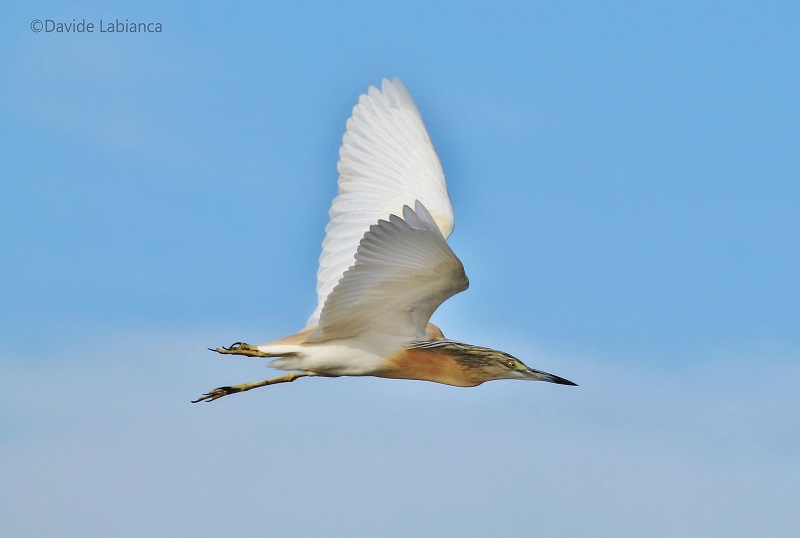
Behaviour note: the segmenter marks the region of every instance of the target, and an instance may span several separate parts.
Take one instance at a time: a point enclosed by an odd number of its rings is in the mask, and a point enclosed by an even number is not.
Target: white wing
[[[318,305],[308,321],[307,328],[316,325],[326,300],[343,275],[354,264],[356,251],[363,236],[377,221],[400,213],[403,207],[421,201],[433,217],[444,238],[449,237],[454,225],[453,213],[442,168],[419,113],[409,93],[398,79],[391,81],[383,79],[381,91],[371,86],[367,94],[361,95],[347,124],[347,128],[340,151],[338,193],[332,204],[319,266],[317,283]]]
[[[461,262],[450,248],[433,218],[418,200],[413,211],[408,205],[403,208],[403,219],[394,215],[371,226],[359,244],[354,264],[344,275],[327,299],[321,313],[319,327],[308,338],[309,343],[348,337],[369,330],[378,330],[384,333],[403,336],[411,340],[421,340],[425,338],[427,324],[432,314],[446,299],[468,287],[468,281]]]

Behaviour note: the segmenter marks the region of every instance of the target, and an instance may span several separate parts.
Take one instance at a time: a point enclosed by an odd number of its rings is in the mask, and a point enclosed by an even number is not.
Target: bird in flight
[[[371,87],[360,99],[347,123],[338,164],[338,194],[332,204],[317,275],[318,304],[303,330],[280,340],[256,346],[240,342],[212,350],[217,353],[272,358],[271,367],[291,373],[261,381],[217,388],[192,402],[212,401],[227,395],[310,376],[364,376],[431,381],[461,387],[473,387],[490,380],[509,379],[535,380],[575,386],[571,381],[529,367],[508,353],[446,339],[440,329],[428,321],[435,310],[447,299],[469,287],[462,263],[445,241],[454,228],[454,217],[442,167],[414,101],[400,80],[383,80],[381,90]]]

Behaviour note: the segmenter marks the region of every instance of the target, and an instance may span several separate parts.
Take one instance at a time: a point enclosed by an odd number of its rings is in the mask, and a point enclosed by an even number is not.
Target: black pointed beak
[[[577,384],[568,380],[555,375],[544,372],[530,368],[528,368],[524,373],[527,379],[543,381],[559,384],[573,386],[578,386]]]

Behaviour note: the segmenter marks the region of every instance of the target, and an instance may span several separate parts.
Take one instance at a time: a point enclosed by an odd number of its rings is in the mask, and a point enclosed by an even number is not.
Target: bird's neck
[[[406,379],[430,381],[450,385],[464,387],[473,387],[487,380],[472,369],[468,368],[457,359],[457,355],[448,352],[447,348],[438,342],[430,342],[433,347],[419,347],[429,342],[421,342],[397,352],[384,362],[383,369],[376,376],[387,378]]]

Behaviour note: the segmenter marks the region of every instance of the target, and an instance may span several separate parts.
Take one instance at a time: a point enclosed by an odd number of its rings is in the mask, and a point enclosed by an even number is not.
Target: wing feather
[[[359,245],[366,232],[378,221],[400,213],[405,205],[413,205],[416,199],[423,203],[444,238],[448,237],[454,226],[453,213],[442,168],[416,106],[407,90],[397,78],[392,81],[383,79],[381,91],[371,86],[366,94],[361,96],[349,120],[340,151],[338,193],[332,204],[318,271],[317,284],[318,304],[306,327],[317,325],[326,300],[345,273],[354,263]]]
[[[425,338],[427,325],[432,314],[446,299],[468,287],[468,281],[461,262],[450,248],[432,216],[418,200],[413,211],[408,205],[403,208],[403,218],[394,215],[373,225],[361,240],[355,258],[355,263],[344,275],[328,297],[321,312],[319,327],[309,336],[309,343],[352,336],[368,330],[376,330],[387,334],[400,335],[412,340]]]

